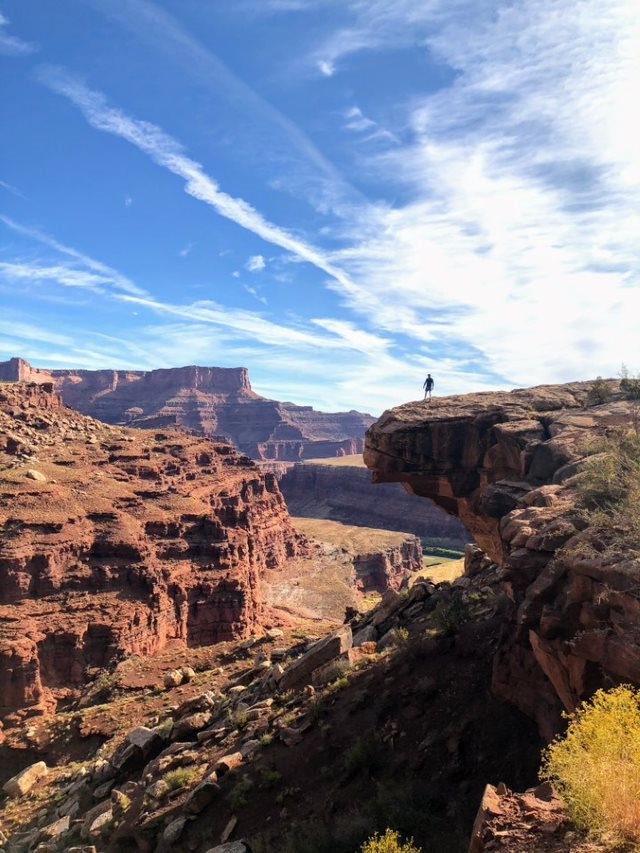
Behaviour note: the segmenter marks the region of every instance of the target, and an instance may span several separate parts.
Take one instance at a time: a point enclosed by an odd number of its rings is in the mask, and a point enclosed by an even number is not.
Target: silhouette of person
[[[431,401],[432,392],[434,385],[434,381],[430,373],[426,377],[424,384],[423,382],[423,387],[425,391],[424,399]]]

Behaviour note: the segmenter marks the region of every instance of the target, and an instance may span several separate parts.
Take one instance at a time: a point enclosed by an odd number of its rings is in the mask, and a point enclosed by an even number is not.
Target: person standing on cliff
[[[425,391],[424,399],[431,401],[432,391],[434,385],[434,381],[430,373],[426,377],[424,384],[423,382],[423,387]]]

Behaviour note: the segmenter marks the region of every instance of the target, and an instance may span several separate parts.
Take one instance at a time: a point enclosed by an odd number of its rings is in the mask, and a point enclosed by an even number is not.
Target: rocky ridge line
[[[624,682],[640,684],[640,604],[637,591],[640,572],[637,558],[625,548],[608,548],[592,534],[588,517],[579,507],[571,479],[585,463],[594,441],[616,428],[630,428],[634,420],[634,404],[624,399],[617,382],[609,381],[610,401],[599,405],[589,404],[590,382],[443,398],[427,403],[410,403],[386,412],[367,434],[364,458],[378,483],[399,481],[416,494],[429,498],[459,518],[491,560],[501,567],[501,582],[510,602],[501,641],[494,659],[493,691],[536,720],[547,740],[560,729],[560,711],[571,711],[598,687]]]
[[[0,364],[0,381],[53,383],[65,403],[76,410],[105,422],[149,429],[181,428],[212,438],[226,437],[242,452],[257,460],[263,459],[296,461],[303,458],[339,456],[362,452],[364,432],[374,419],[369,415],[354,411],[333,413],[319,412],[310,407],[263,398],[252,390],[247,369],[192,366],[146,371],[88,370],[54,370],[34,368],[23,359],[13,358]]]

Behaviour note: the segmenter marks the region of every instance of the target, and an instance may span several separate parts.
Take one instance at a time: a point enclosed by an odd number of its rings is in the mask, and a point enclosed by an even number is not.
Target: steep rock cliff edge
[[[490,559],[501,567],[500,581],[511,602],[493,664],[493,691],[536,720],[543,735],[549,738],[559,729],[561,710],[571,711],[598,687],[624,682],[640,683],[640,603],[638,594],[640,570],[636,549],[608,547],[594,534],[588,515],[579,508],[572,478],[582,469],[595,441],[618,427],[630,428],[636,419],[635,403],[624,400],[616,382],[610,382],[611,400],[599,405],[589,405],[590,382],[434,399],[433,403],[412,402],[384,413],[367,433],[364,459],[376,482],[401,482],[411,492],[429,498],[460,519]]]
[[[192,366],[147,371],[87,370],[54,370],[35,368],[23,359],[13,358],[0,364],[0,382],[52,382],[62,396],[64,403],[81,412],[108,423],[155,429],[178,427],[209,437],[226,437],[242,452],[257,460],[263,459],[296,461],[303,458],[333,456],[362,452],[365,429],[375,420],[371,416],[355,411],[331,413],[318,412],[311,407],[267,399],[252,391],[247,369]]]
[[[171,431],[155,432],[108,426],[66,408],[52,385],[0,384],[0,704],[5,713],[17,708],[46,709],[84,682],[88,668],[103,667],[128,654],[149,654],[159,650],[173,637],[195,646],[245,636],[259,624],[262,615],[261,576],[305,549],[304,539],[294,531],[274,476],[260,473],[251,461],[229,446]]]

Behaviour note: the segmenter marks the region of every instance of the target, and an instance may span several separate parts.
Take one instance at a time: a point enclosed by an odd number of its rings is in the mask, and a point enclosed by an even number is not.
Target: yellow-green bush
[[[640,843],[640,692],[629,686],[621,686],[607,692],[600,690],[572,716],[565,736],[557,739],[548,747],[543,756],[542,776],[552,781],[563,798],[576,825],[601,837],[606,836],[612,843],[628,841]]]
[[[414,846],[412,839],[406,842],[402,842],[400,838],[399,833],[388,828],[383,836],[377,833],[366,841],[361,848],[361,853],[421,853],[421,849]]]

